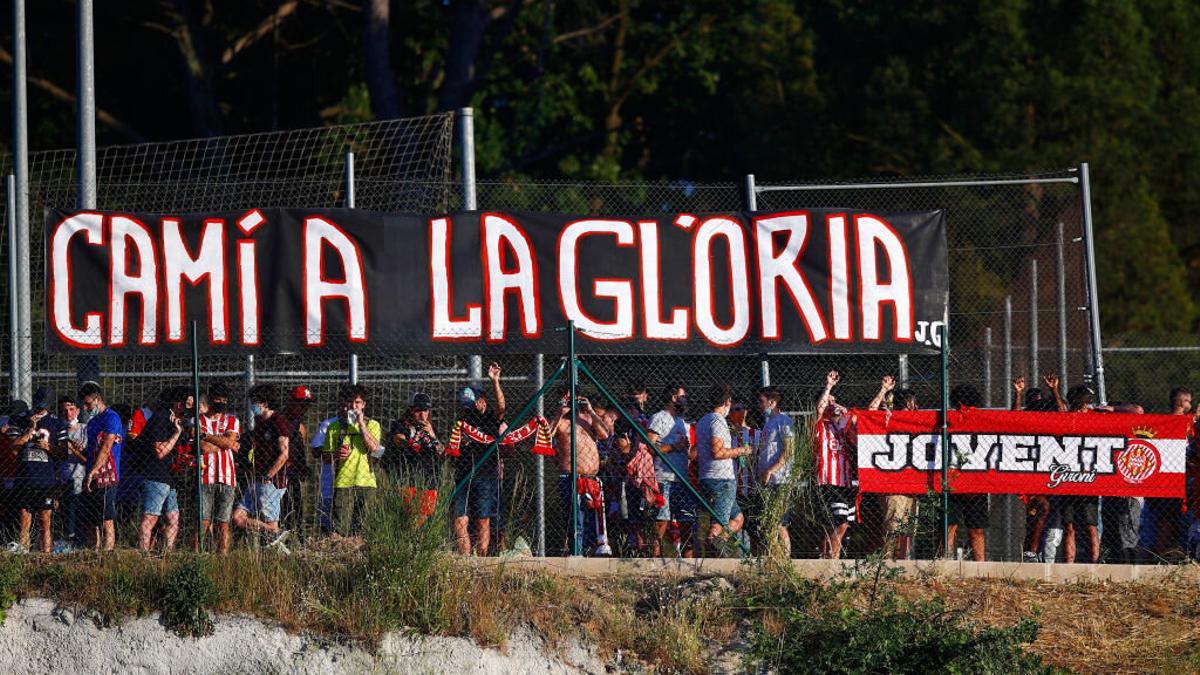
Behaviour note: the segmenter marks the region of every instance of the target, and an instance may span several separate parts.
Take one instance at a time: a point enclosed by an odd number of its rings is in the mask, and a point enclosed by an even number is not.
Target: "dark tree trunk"
[[[216,100],[211,64],[206,57],[200,28],[195,18],[192,0],[171,0],[175,10],[172,17],[175,23],[174,37],[183,60],[190,114],[194,131],[201,136],[215,136],[223,133],[224,121]]]
[[[378,120],[397,118],[402,116],[402,110],[395,78],[390,61],[390,13],[389,0],[364,0],[364,31],[363,35],[365,76],[373,115]]]

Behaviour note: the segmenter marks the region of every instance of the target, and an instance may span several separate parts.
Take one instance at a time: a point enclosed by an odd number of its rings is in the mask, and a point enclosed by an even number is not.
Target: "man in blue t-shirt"
[[[86,457],[83,506],[80,515],[84,520],[93,547],[111,551],[115,544],[116,490],[119,480],[119,469],[125,433],[125,429],[119,415],[105,405],[101,388],[95,382],[87,382],[79,389],[79,398],[84,408],[90,415],[87,431]]]
[[[18,542],[23,550],[29,550],[34,513],[37,514],[41,534],[39,549],[48,554],[52,549],[51,517],[57,483],[54,462],[61,447],[58,440],[67,433],[66,423],[49,412],[54,402],[54,389],[43,387],[36,391],[30,411],[23,418],[10,423],[10,435],[14,436],[12,445],[17,451],[17,467],[16,484],[18,499]]]

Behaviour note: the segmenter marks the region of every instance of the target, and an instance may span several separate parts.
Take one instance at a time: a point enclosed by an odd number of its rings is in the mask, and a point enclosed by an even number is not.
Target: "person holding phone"
[[[335,471],[334,482],[333,517],[335,529],[342,537],[360,534],[367,497],[377,488],[377,482],[370,459],[382,457],[384,447],[381,442],[382,428],[379,420],[369,419],[366,413],[368,392],[362,385],[347,385],[341,392],[341,410],[338,420],[331,424],[326,432],[324,451],[333,455]]]

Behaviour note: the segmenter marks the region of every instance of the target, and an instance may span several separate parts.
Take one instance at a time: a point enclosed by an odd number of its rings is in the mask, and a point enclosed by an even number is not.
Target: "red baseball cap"
[[[307,386],[297,386],[292,390],[291,397],[293,401],[311,401],[315,398],[312,392]]]

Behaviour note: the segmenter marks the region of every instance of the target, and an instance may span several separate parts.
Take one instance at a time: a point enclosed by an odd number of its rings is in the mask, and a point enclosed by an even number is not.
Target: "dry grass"
[[[974,619],[996,626],[1008,626],[1034,612],[1041,626],[1037,641],[1029,648],[1051,664],[1079,673],[1165,673],[1200,672],[1200,567],[1187,565],[1165,579],[1142,583],[1084,582],[1065,584],[997,579],[932,578],[903,584],[906,592],[918,595],[941,595],[951,607],[966,609]]]

